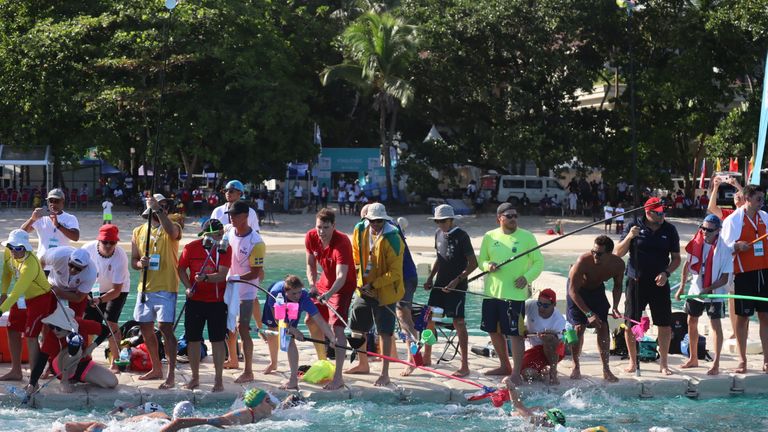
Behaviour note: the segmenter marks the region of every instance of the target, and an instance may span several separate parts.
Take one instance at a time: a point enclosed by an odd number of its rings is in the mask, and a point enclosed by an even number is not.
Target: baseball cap
[[[664,208],[661,201],[658,197],[650,197],[645,203],[645,210],[648,211],[652,211],[663,212]]]
[[[81,249],[77,249],[72,252],[69,258],[69,264],[77,267],[82,269],[88,266],[90,262],[90,256],[87,251]]]
[[[557,298],[555,291],[549,288],[546,288],[539,293],[539,298],[545,298],[549,300],[554,304],[557,302]]]
[[[709,214],[704,218],[703,222],[708,222],[720,229],[721,226],[721,220],[717,216],[713,214]]]
[[[230,209],[224,213],[232,215],[243,214],[248,214],[250,211],[250,206],[246,202],[242,201],[238,201],[233,203]]]
[[[516,209],[515,208],[512,204],[508,202],[504,202],[499,205],[496,212],[497,216],[502,214],[508,210],[512,209]]]
[[[212,218],[205,221],[202,225],[201,230],[198,234],[198,238],[206,234],[210,234],[218,232],[224,229],[223,225],[220,220]]]
[[[54,198],[55,199],[61,199],[61,200],[65,199],[65,195],[62,189],[58,188],[56,188],[49,191],[46,199]]]

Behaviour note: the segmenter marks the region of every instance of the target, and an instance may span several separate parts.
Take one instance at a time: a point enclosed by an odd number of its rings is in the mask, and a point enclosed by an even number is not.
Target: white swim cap
[[[397,222],[400,227],[404,230],[408,228],[409,222],[405,217],[398,217]]]
[[[189,401],[181,401],[175,405],[172,416],[174,419],[178,418],[191,417],[193,414],[195,409],[193,404]]]
[[[146,402],[142,407],[144,411],[144,413],[161,412],[165,413],[165,410],[159,404],[152,402]]]

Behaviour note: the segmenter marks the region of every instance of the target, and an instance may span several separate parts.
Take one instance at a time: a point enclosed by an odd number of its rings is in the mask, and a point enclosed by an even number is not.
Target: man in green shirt
[[[479,266],[481,270],[490,272],[484,278],[486,296],[492,297],[483,300],[482,311],[481,330],[488,332],[500,362],[500,367],[487,371],[485,375],[511,375],[510,379],[517,384],[521,382],[520,371],[524,350],[524,336],[525,301],[531,296],[530,283],[539,276],[543,268],[543,260],[539,249],[502,265],[508,259],[537,246],[536,240],[532,233],[517,227],[517,210],[509,203],[503,203],[497,207],[497,220],[500,227],[486,233],[482,241],[479,258]],[[506,341],[507,336],[511,337],[514,369],[510,364]]]

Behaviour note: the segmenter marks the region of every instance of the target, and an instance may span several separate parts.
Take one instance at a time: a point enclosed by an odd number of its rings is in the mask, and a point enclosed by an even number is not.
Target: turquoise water
[[[757,431],[768,429],[768,413],[764,408],[768,397],[740,396],[699,400],[693,400],[682,397],[653,399],[624,399],[613,396],[602,390],[586,390],[570,389],[563,395],[539,394],[524,399],[527,406],[559,407],[565,413],[569,430],[578,431],[584,428],[601,425],[612,431],[644,431],[719,432],[733,430]],[[410,402],[382,402],[362,401],[316,402],[277,413],[270,419],[254,425],[226,428],[236,431],[282,430],[299,431],[320,431],[333,430],[356,431],[528,431],[535,430],[521,418],[509,415],[509,404],[502,409],[496,409],[486,402],[473,405],[465,405]],[[129,432],[158,430],[161,424],[153,420],[136,423],[122,423],[108,417],[101,412],[80,413],[68,410],[61,411],[41,410],[36,411],[0,408],[0,418],[3,422],[3,431],[44,430],[67,421],[97,420],[108,424],[108,430]],[[202,409],[197,415],[215,415],[224,412],[227,406]],[[218,430],[210,427],[202,427],[193,430],[210,431]]]

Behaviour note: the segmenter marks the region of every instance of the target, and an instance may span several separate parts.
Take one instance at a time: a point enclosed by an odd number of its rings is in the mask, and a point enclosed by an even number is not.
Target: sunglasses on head
[[[517,219],[518,217],[518,215],[516,214],[510,214],[506,213],[501,215],[507,219]]]
[[[553,306],[553,304],[551,303],[542,303],[541,301],[537,301],[537,306],[542,308],[546,309]]]
[[[711,233],[717,231],[717,228],[707,228],[703,226],[699,226],[699,229],[707,233]]]
[[[14,252],[18,252],[25,251],[25,246],[21,245],[18,246],[14,246],[9,244],[8,243],[7,248]]]

